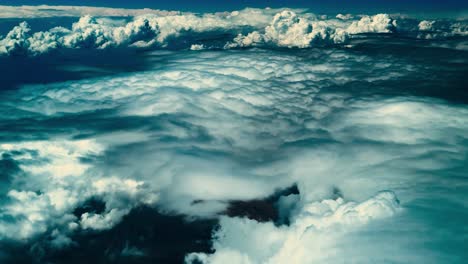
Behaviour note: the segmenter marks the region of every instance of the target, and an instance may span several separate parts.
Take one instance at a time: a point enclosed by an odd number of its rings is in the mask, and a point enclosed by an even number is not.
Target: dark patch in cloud
[[[14,176],[20,172],[21,170],[18,163],[11,157],[16,153],[3,153],[0,158],[0,198],[4,198],[2,197],[7,193],[8,189],[9,186]]]
[[[186,254],[193,251],[211,253],[211,234],[217,223],[217,220],[188,219],[184,216],[176,215],[165,215],[152,208],[144,207],[139,207],[134,209],[118,224],[110,230],[100,232],[88,231],[83,231],[71,237],[74,242],[73,246],[59,250],[53,250],[39,240],[35,243],[30,243],[23,245],[6,244],[10,255],[5,263],[136,263],[182,263]]]
[[[104,212],[106,208],[105,202],[104,202],[100,199],[96,197],[92,197],[86,201],[80,206],[74,209],[73,214],[74,215],[78,218],[79,218],[85,213],[91,213],[100,214]]]
[[[265,222],[272,221],[276,223],[279,219],[279,214],[277,206],[278,199],[282,196],[287,196],[293,194],[299,194],[299,189],[298,191],[297,185],[293,185],[293,186],[277,191],[268,197],[264,199],[257,199],[245,201],[230,201],[224,214],[230,217],[244,217],[255,220],[261,222]]]
[[[5,153],[4,152],[1,156],[0,165],[0,182],[6,182],[10,180],[11,175],[12,175],[16,173],[21,170],[20,169],[17,163],[11,156],[11,154]]]

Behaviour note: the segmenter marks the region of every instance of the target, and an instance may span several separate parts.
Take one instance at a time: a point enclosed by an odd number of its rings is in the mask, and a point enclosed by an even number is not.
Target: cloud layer
[[[87,15],[98,16],[111,16],[115,17],[122,16],[135,16],[149,14],[155,14],[160,16],[171,15],[177,15],[183,13],[176,11],[167,11],[151,9],[147,8],[143,9],[130,9],[116,8],[102,7],[80,6],[55,6],[43,5],[31,6],[23,5],[21,6],[1,6],[0,11],[0,18],[28,18],[61,17],[79,17]]]
[[[57,27],[45,32],[35,32],[25,23],[21,23],[0,40],[0,49],[6,61],[31,62],[43,59],[58,60],[60,56],[46,56],[53,51],[143,48],[130,56],[140,56],[142,68],[116,72],[95,65],[103,74],[77,80],[39,81],[0,93],[0,109],[4,114],[0,127],[0,262],[15,262],[14,252],[22,252],[40,262],[64,262],[52,257],[68,250],[82,251],[86,245],[98,250],[103,262],[119,259],[156,263],[163,251],[172,254],[171,247],[184,248],[185,262],[226,263],[341,262],[345,259],[357,263],[384,263],[462,262],[465,258],[464,242],[468,187],[466,180],[468,149],[468,99],[463,91],[468,59],[462,47],[446,49],[463,42],[464,21],[420,20],[383,14],[372,15],[324,17],[298,10],[247,9],[240,11],[212,14],[169,13],[143,14],[124,19],[84,15],[70,28]],[[195,221],[207,221],[211,226],[200,236],[191,234]],[[76,59],[66,66],[74,69],[88,68]],[[142,242],[159,239],[154,253]],[[257,218],[243,212],[249,206],[261,215]],[[178,224],[158,226],[165,217]],[[284,192],[292,186],[298,187],[295,192]],[[91,58],[98,60],[101,53],[95,52]],[[118,234],[108,240],[102,236]]]
[[[292,221],[289,227],[282,226],[278,227],[270,223],[262,223],[247,219],[221,217],[220,228],[213,234],[215,254],[210,255],[193,253],[186,256],[186,263],[224,263],[228,262],[243,263],[282,263],[290,261],[297,263],[321,262],[326,261],[324,257],[333,246],[331,238],[338,241],[345,230],[365,223],[372,220],[394,215],[399,208],[399,203],[393,192],[382,192],[359,204],[350,202],[346,203],[340,198],[308,203],[303,201],[295,207],[296,213],[291,215]]]
[[[467,21],[443,21],[439,22],[417,21],[398,16],[393,18],[387,14],[352,16],[339,15],[335,18],[315,15],[299,10],[249,9],[227,13],[201,14],[164,12],[149,12],[142,15],[138,12],[133,12],[130,21],[84,15],[70,29],[58,27],[42,32],[32,33],[28,24],[24,22],[12,29],[0,42],[0,55],[37,55],[60,49],[76,49],[81,48],[102,49],[120,47],[188,49],[193,45],[196,50],[207,49],[258,47],[275,47],[306,48],[323,45],[343,44],[358,34],[395,33],[427,39],[465,36],[467,31]],[[405,21],[399,25],[398,20]],[[84,12],[88,9],[77,9]],[[211,43],[211,39],[218,40]]]
[[[449,186],[467,187],[457,177],[466,161],[467,109],[461,105],[451,105],[441,100],[405,95],[387,96],[378,89],[419,75],[430,76],[439,66],[422,64],[413,58],[387,57],[339,49],[324,49],[287,54],[275,50],[183,51],[148,53],[148,59],[158,59],[148,71],[44,85],[30,85],[5,95],[1,107],[11,114],[2,136],[8,140],[0,145],[2,160],[10,169],[2,186],[2,203],[0,237],[2,241],[34,241],[37,237],[48,236],[49,247],[64,248],[75,245],[74,236],[85,232],[102,232],[113,228],[135,207],[148,206],[169,214],[180,214],[195,218],[213,218],[224,212],[231,201],[262,199],[281,189],[297,184],[300,194],[281,197],[276,205],[281,216],[290,225],[222,216],[219,229],[213,236],[215,254],[197,253],[186,256],[188,261],[222,262],[227,258],[251,263],[274,262],[294,258],[299,262],[311,259],[322,261],[341,258],[349,245],[336,243],[355,239],[370,226],[396,218],[419,227],[424,224],[408,206],[432,207],[431,188],[443,181],[440,195],[448,201],[440,209],[448,211],[467,205]],[[372,249],[369,254],[378,261],[384,257],[397,261],[386,248],[373,248],[371,244],[380,245],[383,238],[376,236],[363,245]],[[423,241],[397,234],[399,228],[391,226],[387,235],[401,243],[409,238],[417,250],[425,250]],[[101,210],[75,211],[95,198],[105,204]],[[241,242],[264,238],[266,233],[272,236],[265,241],[270,246],[262,248]],[[302,23],[292,17],[276,16],[275,24],[295,22],[302,31]],[[38,141],[30,139],[32,129],[46,138]],[[422,260],[432,254],[421,254],[417,260]],[[407,251],[396,256],[410,257]]]

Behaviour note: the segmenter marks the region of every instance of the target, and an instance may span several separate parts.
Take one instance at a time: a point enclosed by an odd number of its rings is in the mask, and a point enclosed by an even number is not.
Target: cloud
[[[269,47],[307,48],[317,46],[343,44],[358,34],[393,33],[422,38],[436,38],[465,35],[467,26],[465,21],[432,22],[431,26],[444,25],[436,28],[429,32],[425,21],[421,21],[419,26],[411,26],[412,20],[401,16],[397,18],[403,21],[399,26],[395,19],[387,14],[355,16],[339,16],[329,19],[325,16],[319,16],[307,13],[302,10],[276,9],[245,9],[240,11],[217,13],[196,14],[190,13],[154,13],[150,12],[143,14],[136,12],[126,21],[103,17],[94,17],[90,15],[84,15],[69,29],[58,27],[49,30],[32,34],[31,28],[25,22],[13,28],[4,39],[0,40],[0,54],[7,55],[37,55],[60,49],[103,49],[120,47],[147,48],[189,49],[203,46],[212,49],[226,48]]]
[[[291,215],[292,219],[290,226],[276,226],[271,223],[260,223],[254,220],[235,218],[222,217],[219,228],[213,235],[215,253],[211,255],[196,253],[189,254],[185,259],[186,263],[197,263],[196,261],[204,263],[226,263],[233,259],[240,263],[283,263],[289,261],[296,263],[303,263],[321,261],[324,255],[332,254],[333,245],[326,245],[332,241],[321,238],[326,237],[336,239],[344,235],[347,229],[358,227],[372,220],[391,216],[395,214],[399,208],[399,203],[394,193],[390,192],[382,192],[361,203],[346,202],[341,198],[324,200],[320,202],[305,203],[298,205],[297,214]]]
[[[21,24],[5,38],[16,54],[57,48],[45,44],[56,41],[61,48],[107,49],[111,47],[152,44],[170,47],[175,39],[210,32],[217,34],[233,28],[245,30],[238,38],[239,47],[257,46],[263,48],[223,50],[218,49],[237,35],[237,31],[216,45],[198,38],[188,41],[186,48],[207,48],[201,52],[162,50],[145,52],[149,67],[142,71],[71,81],[28,85],[3,95],[0,107],[8,112],[0,146],[1,165],[13,167],[2,174],[0,224],[0,240],[26,244],[42,237],[54,248],[74,247],[82,234],[108,234],[136,208],[147,206],[165,214],[182,215],[191,219],[220,219],[220,228],[212,238],[216,253],[199,252],[187,256],[187,261],[221,262],[227,258],[240,263],[279,262],[285,258],[298,261],[336,262],[344,257],[361,262],[368,261],[356,253],[362,252],[376,262],[389,261],[400,262],[412,256],[405,248],[418,252],[417,263],[427,258],[444,259],[448,254],[425,254],[428,236],[439,243],[458,230],[457,226],[431,222],[438,215],[447,215],[456,222],[455,212],[465,207],[463,175],[466,169],[467,108],[462,105],[429,97],[428,87],[454,81],[464,68],[446,70],[442,64],[459,60],[458,53],[447,52],[427,64],[425,47],[418,47],[410,58],[401,55],[402,49],[384,40],[375,46],[365,42],[357,47],[277,50],[264,47],[311,47],[324,40],[331,41],[338,28],[347,29],[352,23],[356,32],[389,30],[388,16],[365,17],[362,23],[332,18],[328,20],[298,12],[249,10],[229,13],[166,17],[141,16],[127,22],[84,16],[70,29],[57,28],[51,31],[31,33],[27,24]],[[263,199],[293,184],[297,185],[300,194],[280,197],[277,206],[281,220],[261,222],[223,215],[232,202]],[[140,245],[118,247],[118,255],[140,255]],[[92,199],[100,200],[102,209],[94,210],[86,205]],[[381,45],[391,48],[381,57]]]
[[[29,239],[55,228],[53,244],[71,244],[66,235],[75,231],[77,227],[98,230],[112,227],[130,210],[132,201],[141,200],[132,204],[154,204],[157,198],[150,193],[142,195],[143,184],[132,180],[124,180],[110,177],[88,174],[90,166],[80,161],[90,155],[98,155],[102,150],[102,146],[90,140],[72,141],[48,141],[26,142],[0,145],[0,154],[22,152],[12,157],[18,164],[23,173],[16,177],[7,194],[8,201],[2,205],[0,239]],[[101,197],[109,209],[101,215],[92,213],[84,213],[79,220],[73,214],[73,210],[92,197]],[[21,177],[26,177],[25,183]],[[98,180],[92,179],[99,176]]]
[[[22,23],[13,29],[4,39],[0,40],[0,54],[12,55],[20,53],[36,55],[60,48],[89,48],[104,49],[109,47],[132,46],[138,47],[157,46],[167,46],[169,39],[192,34],[197,34],[219,30],[224,31],[237,31],[246,26],[253,27],[266,24],[271,15],[272,10],[263,11],[254,9],[246,9],[229,13],[196,15],[190,13],[182,15],[176,14],[162,16],[151,14],[136,16],[129,23],[120,24],[110,19],[98,18],[88,15],[83,16],[69,29],[57,27],[47,31],[30,34],[31,29],[27,23]],[[246,16],[255,16],[255,19],[245,20]]]
[[[305,17],[300,17],[291,11],[284,11],[275,15],[270,25],[265,28],[265,35],[255,31],[245,36],[239,34],[232,43],[227,44],[226,48],[257,46],[264,43],[270,43],[280,47],[289,47],[306,48],[319,44],[336,44],[345,43],[352,34],[369,33],[389,33],[395,31],[396,23],[388,14],[379,14],[371,17],[367,16],[362,17],[359,21],[354,21],[347,27],[337,21],[329,20],[310,20]],[[353,17],[346,17],[338,15],[337,18],[341,20],[349,20]]]
[[[21,53],[27,51],[29,47],[28,34],[30,30],[29,26],[26,22],[22,22],[11,30],[4,39],[1,40],[1,54],[16,54]]]
[[[98,137],[91,141],[44,142],[3,145],[4,151],[27,149],[38,152],[40,157],[49,157],[48,161],[37,165],[19,166],[30,176],[43,175],[54,181],[37,183],[42,193],[33,193],[32,189],[23,187],[11,193],[16,200],[15,207],[33,199],[42,208],[39,219],[47,223],[55,213],[70,213],[88,198],[95,196],[102,198],[107,205],[104,213],[90,213],[70,221],[87,228],[105,229],[110,228],[133,207],[142,204],[157,204],[168,211],[201,217],[212,216],[225,209],[229,200],[242,200],[266,197],[276,190],[298,183],[303,199],[314,201],[326,199],[332,186],[338,186],[349,199],[362,201],[377,191],[392,187],[376,180],[398,171],[407,182],[414,179],[413,170],[426,169],[444,169],[448,164],[441,154],[428,163],[424,153],[448,152],[459,158],[459,139],[468,128],[460,124],[457,131],[450,128],[452,123],[463,124],[465,110],[437,102],[404,98],[373,101],[355,99],[345,92],[327,93],[324,87],[338,86],[357,81],[361,77],[342,63],[357,65],[365,61],[375,69],[384,69],[391,73],[401,68],[399,61],[387,61],[385,68],[380,68],[380,61],[371,61],[358,55],[350,55],[343,51],[325,53],[322,62],[311,65],[292,56],[275,56],[266,51],[252,51],[247,58],[240,51],[227,54],[220,51],[208,53],[194,53],[181,57],[169,54],[166,58],[172,62],[171,66],[160,70],[107,78],[26,87],[18,94],[16,108],[40,114],[45,118],[111,109],[117,112],[105,118],[112,119],[121,116],[144,120],[141,127],[145,132],[106,135],[96,130]],[[365,76],[370,80],[387,81],[406,76],[366,72]],[[82,158],[87,156],[88,150],[103,158],[105,163],[81,163]],[[21,165],[28,160],[14,157]],[[399,172],[400,168],[408,168],[406,173]],[[376,143],[353,144],[360,141]],[[428,125],[430,119],[438,125]],[[430,142],[440,142],[441,146]]]
[[[466,20],[458,21],[446,21],[442,20],[440,21],[434,20],[428,21],[430,20],[422,20],[418,25],[419,33],[417,36],[418,38],[429,39],[440,39],[458,37],[463,37],[468,35],[468,24]]]
[[[391,18],[388,14],[379,14],[374,16],[366,16],[362,17],[359,21],[354,22],[347,28],[347,32],[351,34],[372,33],[390,33],[395,31],[397,27],[396,21]]]
[[[288,11],[284,11],[277,14],[273,19],[270,25],[265,28],[265,39],[277,44],[278,46],[291,47],[297,47],[301,48],[308,47],[314,42],[328,42],[337,43],[344,42],[346,38],[345,32],[330,28],[326,22],[317,22],[313,23],[297,16],[294,12]]]
[[[425,20],[421,21],[418,25],[419,30],[422,31],[431,31],[434,23],[436,22],[434,21],[430,21]]]
[[[168,11],[151,9],[147,8],[141,9],[132,9],[116,8],[102,7],[80,6],[53,6],[45,5],[29,6],[25,5],[17,6],[4,6],[0,6],[0,18],[33,18],[44,17],[42,18],[51,17],[64,17],[68,16],[73,17],[79,17],[87,15],[96,16],[134,16],[150,14],[154,14],[159,16],[176,15],[182,13],[178,11]]]

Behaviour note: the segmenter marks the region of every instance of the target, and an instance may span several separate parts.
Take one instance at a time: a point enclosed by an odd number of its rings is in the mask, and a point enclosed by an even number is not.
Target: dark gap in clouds
[[[244,217],[255,220],[261,222],[276,221],[278,218],[278,213],[273,204],[267,200],[263,200],[255,199],[256,200],[244,201],[232,201],[229,205],[225,212],[225,214],[231,217]]]
[[[285,189],[279,190],[270,196],[264,199],[257,199],[245,201],[230,201],[228,206],[226,210],[223,214],[227,215],[230,217],[244,217],[255,220],[259,222],[267,222],[269,221],[278,222],[279,218],[279,213],[276,204],[278,200],[281,196],[287,196],[293,194],[299,194],[299,191],[297,185],[294,185]]]
[[[174,215],[163,215],[155,209],[147,207],[139,207],[134,209],[118,224],[112,229],[100,232],[90,231],[83,231],[73,236],[74,246],[60,250],[48,248],[47,244],[42,241],[25,245],[6,244],[10,257],[5,263],[136,263],[182,263],[186,254],[190,252],[211,252],[211,233],[217,224],[217,220],[211,219],[205,219],[187,220],[184,216]]]
[[[10,184],[13,179],[13,177],[21,171],[20,166],[19,168],[19,163],[12,158],[13,152],[12,154],[8,153],[4,153],[1,155],[0,162],[0,198],[2,198],[8,192]]]
[[[85,213],[91,213],[100,214],[104,212],[106,208],[106,204],[100,199],[96,197],[92,197],[86,201],[80,206],[76,208],[73,212],[73,216],[74,215],[78,218],[79,218]]]
[[[7,182],[9,181],[11,176],[16,173],[20,171],[19,165],[18,164],[11,156],[11,154],[5,153],[3,153],[1,157],[0,164],[0,182],[2,183]]]
[[[101,77],[120,73],[142,71],[148,69],[149,65],[145,58],[144,51],[139,51],[129,48],[122,49],[116,48],[107,50],[67,49],[57,50],[50,53],[34,57],[20,56],[6,56],[0,57],[0,81],[1,85],[0,90],[11,90],[26,84],[46,84],[50,83],[89,78]],[[158,63],[164,63],[160,59]]]
[[[4,251],[3,263],[101,263],[182,263],[186,254],[193,252],[213,253],[211,236],[218,226],[218,219],[207,219],[189,218],[183,215],[171,215],[160,213],[157,208],[141,206],[132,210],[128,215],[124,216],[121,222],[108,231],[93,231],[81,230],[70,237],[74,242],[71,246],[60,249],[50,244],[51,235],[47,234],[31,240],[27,243],[21,243],[13,241],[2,241],[0,245]],[[278,211],[276,204],[280,197],[300,193],[296,185],[275,192],[267,198],[247,201],[231,201],[228,210],[224,213],[233,217],[245,217],[262,222],[278,220]],[[103,211],[105,206],[102,201],[95,197],[90,199],[73,211],[76,217],[86,212],[93,212],[98,213]]]

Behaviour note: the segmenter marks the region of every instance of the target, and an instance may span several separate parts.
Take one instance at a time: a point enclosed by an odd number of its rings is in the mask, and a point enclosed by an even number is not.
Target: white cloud
[[[90,165],[82,163],[80,159],[92,155],[99,155],[103,150],[103,146],[92,140],[69,141],[65,140],[50,141],[37,141],[16,143],[0,144],[0,154],[17,153],[12,157],[17,162],[27,180],[24,184],[17,183],[7,194],[11,201],[4,204],[0,216],[13,218],[14,222],[0,220],[0,239],[27,239],[41,234],[53,227],[60,229],[51,244],[70,244],[66,235],[76,229],[78,222],[82,228],[104,229],[112,227],[116,223],[135,205],[144,204],[153,205],[158,198],[154,194],[144,191],[143,183],[130,179],[121,179],[113,177],[106,177],[102,175],[89,172]],[[73,210],[90,198],[95,196],[101,198],[106,204],[106,211],[101,215],[84,213],[80,222],[73,214]]]
[[[372,220],[393,216],[399,209],[399,203],[395,196],[392,192],[382,192],[361,203],[346,202],[341,198],[325,200],[319,202],[303,203],[297,214],[291,215],[292,219],[290,226],[276,226],[269,222],[263,224],[250,219],[221,217],[220,227],[213,235],[215,253],[211,255],[197,253],[187,255],[186,263],[192,263],[196,260],[206,263],[225,263],[234,258],[243,263],[283,263],[287,262],[304,263],[323,261],[324,256],[332,254],[335,249],[330,238],[336,240],[345,235],[347,230],[357,228]]]
[[[232,12],[199,14],[146,10],[149,12],[139,11],[128,11],[131,16],[128,22],[123,20],[103,17],[107,13],[95,17],[91,15],[97,13],[92,8],[85,14],[86,8],[70,8],[62,12],[81,13],[81,18],[69,29],[58,27],[42,32],[31,33],[30,27],[25,23],[13,28],[7,36],[0,41],[0,54],[6,55],[19,54],[37,55],[61,48],[73,49],[78,48],[104,49],[114,47],[126,47],[143,48],[154,47],[165,48],[171,45],[176,45],[170,48],[198,49],[203,46],[211,48],[280,47],[297,48],[307,48],[318,45],[329,45],[345,43],[356,34],[371,33],[390,33],[397,32],[411,36],[416,35],[420,38],[438,38],[466,35],[468,25],[463,21],[421,21],[419,26],[411,27],[411,21],[398,26],[396,20],[388,14],[384,14],[357,16],[343,15],[339,14],[334,18],[306,13],[302,10],[276,9],[246,9]],[[212,43],[189,43],[198,39],[219,39],[238,34],[233,40],[225,39],[224,45],[216,42]],[[405,21],[405,16],[398,16],[398,19]],[[200,33],[200,38],[192,38]],[[44,15],[39,11],[38,16]]]
[[[355,17],[351,14],[337,14],[336,17],[338,19],[345,20],[349,20],[354,18]]]
[[[421,21],[418,25],[419,30],[422,31],[431,31],[433,26],[435,22],[436,21],[430,21],[425,20]]]
[[[265,37],[270,40],[278,44],[278,46],[295,47],[299,47],[301,48],[310,46],[313,41],[326,41],[330,39],[334,40],[338,38],[341,43],[345,40],[345,36],[336,36],[340,34],[344,34],[344,32],[335,32],[335,29],[329,28],[325,22],[319,22],[311,23],[297,16],[294,12],[288,11],[284,11],[277,14],[269,26],[265,28]]]
[[[290,226],[276,226],[271,222],[261,223],[246,219],[222,217],[220,235],[214,237],[217,251],[214,255],[192,255],[188,257],[216,263],[228,259],[239,263],[278,262],[284,259],[306,262],[310,259],[325,262],[343,257],[341,243],[357,230],[377,227],[377,232],[389,232],[387,239],[403,239],[399,225],[389,225],[388,230],[378,226],[381,220],[391,224],[397,207],[395,193],[401,199],[403,208],[409,205],[432,209],[433,182],[439,183],[438,195],[456,204],[465,202],[450,191],[451,186],[464,186],[445,171],[461,168],[466,158],[467,112],[465,107],[427,98],[374,96],[370,98],[353,95],[346,84],[358,84],[372,90],[374,83],[412,78],[422,67],[393,57],[377,58],[340,49],[320,49],[302,52],[299,56],[262,49],[244,50],[154,53],[167,64],[144,72],[42,85],[26,86],[7,96],[3,103],[17,110],[35,114],[46,120],[108,109],[112,109],[105,118],[120,124],[137,120],[139,125],[125,132],[99,131],[90,115],[90,124],[81,124],[96,135],[86,141],[55,138],[45,141],[10,142],[1,145],[1,154],[10,155],[19,165],[26,180],[7,186],[9,200],[0,216],[14,220],[0,222],[1,238],[27,239],[56,229],[56,245],[69,244],[68,235],[81,229],[102,230],[112,228],[133,208],[140,205],[159,205],[162,209],[195,217],[213,217],[225,210],[229,200],[262,199],[278,189],[297,183],[301,195],[281,198],[281,218],[292,220]],[[271,27],[265,34],[258,31],[238,40],[246,47],[265,40],[283,45],[301,45],[313,40],[315,35],[307,30],[312,18],[285,12],[261,27]],[[131,25],[109,25],[103,20],[85,17],[73,29],[76,38],[90,39],[102,46],[123,42],[128,36],[139,36],[154,20],[141,18]],[[104,212],[87,212],[76,218],[71,212],[89,198],[97,196],[106,204]],[[170,20],[156,25],[167,36],[187,30],[180,21],[205,22],[197,16],[174,21],[179,29],[171,32]],[[387,240],[377,236],[366,244],[377,256],[383,250],[371,246]],[[26,27],[19,27],[9,37],[28,40]],[[343,197],[331,199],[333,188],[339,189]],[[207,24],[188,28],[201,31],[211,27]],[[415,221],[407,215],[395,221]],[[81,127],[67,132],[72,138]],[[87,157],[96,157],[96,161],[82,162]]]
[[[104,49],[109,47],[128,46],[143,47],[156,45],[161,46],[167,45],[167,40],[172,37],[177,37],[184,34],[208,32],[215,30],[227,31],[232,30],[237,30],[245,26],[256,27],[266,25],[271,18],[273,10],[244,9],[246,10],[225,13],[197,15],[189,13],[185,14],[169,13],[162,15],[147,13],[133,17],[132,21],[122,24],[117,23],[111,19],[94,17],[90,15],[83,15],[78,22],[74,23],[71,30],[58,27],[45,32],[38,32],[32,35],[28,33],[32,30],[27,23],[22,23],[13,29],[4,39],[0,40],[0,54],[15,54],[19,52],[26,54],[36,55],[60,48],[91,48]],[[246,21],[245,17],[256,17]]]
[[[81,227],[85,229],[102,230],[110,229],[111,228],[121,221],[122,217],[126,215],[130,211],[126,210],[112,209],[110,211],[104,214],[84,213],[81,217],[80,223]]]
[[[353,22],[347,29],[346,31],[351,34],[370,33],[390,33],[395,31],[397,27],[396,21],[391,18],[388,14],[379,14],[372,16],[364,16],[358,21]]]
[[[190,50],[195,50],[195,51],[199,50],[203,50],[207,48],[202,44],[192,44],[190,48]]]
[[[422,20],[418,25],[418,29],[419,31],[417,37],[425,39],[441,39],[450,37],[454,37],[467,36],[468,34],[468,23],[466,20],[458,21],[448,21],[440,20],[442,21],[434,20]]]
[[[245,36],[239,34],[233,41],[233,43],[228,43],[225,48],[258,46],[263,44],[285,47],[307,48],[317,43],[327,44],[342,43],[346,41],[347,35],[343,29],[331,27],[326,21],[315,21],[309,20],[305,17],[301,17],[291,11],[287,10],[276,14],[269,26],[264,29],[265,33],[262,34],[257,31],[252,32]]]

